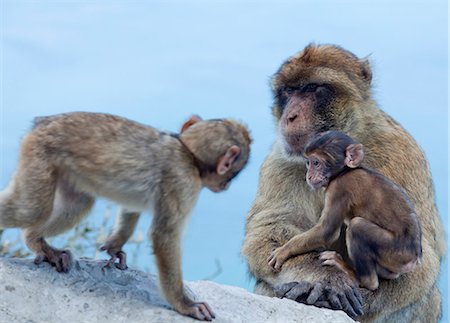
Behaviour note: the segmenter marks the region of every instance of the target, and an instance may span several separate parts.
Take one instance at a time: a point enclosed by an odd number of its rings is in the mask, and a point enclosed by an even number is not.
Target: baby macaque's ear
[[[202,119],[200,116],[196,115],[192,115],[183,125],[181,129],[180,133],[182,133],[192,125],[199,121],[203,120]]]
[[[224,155],[220,157],[218,162],[217,165],[216,171],[218,175],[223,175],[229,171],[232,167],[234,162],[239,155],[241,150],[238,146],[234,145],[229,148],[228,149]]]
[[[357,144],[351,144],[346,148],[346,152],[345,163],[348,167],[353,168],[360,166],[364,158],[363,145],[359,143]]]

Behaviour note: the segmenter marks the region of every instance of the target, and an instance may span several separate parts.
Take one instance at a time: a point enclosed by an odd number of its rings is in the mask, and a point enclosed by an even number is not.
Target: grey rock
[[[199,322],[193,319],[183,316],[172,310],[169,304],[160,296],[156,276],[132,269],[121,271],[115,268],[102,269],[104,261],[81,259],[76,262],[69,273],[57,273],[47,262],[37,266],[29,259],[0,258],[0,322],[46,323],[97,322],[125,322],[129,323],[148,322]],[[216,313],[215,322],[332,322],[354,322],[344,312],[321,309],[287,300],[256,295],[238,287],[221,285],[210,281],[198,281],[194,282],[186,282],[186,288],[198,300],[207,301]]]

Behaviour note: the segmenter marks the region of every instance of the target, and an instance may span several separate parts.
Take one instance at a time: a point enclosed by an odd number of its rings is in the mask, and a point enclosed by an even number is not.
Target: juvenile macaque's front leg
[[[183,285],[181,269],[180,233],[183,220],[174,215],[166,212],[155,216],[152,226],[152,239],[154,252],[158,269],[161,288],[167,300],[174,308],[179,313],[204,321],[211,321],[215,316],[209,305],[205,302],[197,302],[191,299],[185,292]]]
[[[110,267],[113,263],[116,268],[123,270],[127,269],[126,258],[126,253],[122,249],[123,245],[126,243],[133,233],[139,218],[140,213],[136,212],[130,212],[125,209],[121,209],[117,218],[114,231],[101,247],[100,250],[105,251],[109,254],[111,258],[107,262],[104,267]],[[115,263],[117,259],[119,259],[119,263]]]

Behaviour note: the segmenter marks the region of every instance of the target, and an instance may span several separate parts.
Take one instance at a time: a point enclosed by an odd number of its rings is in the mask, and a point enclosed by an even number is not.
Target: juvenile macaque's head
[[[307,182],[313,189],[317,189],[328,186],[330,181],[347,168],[355,168],[360,166],[364,157],[363,146],[342,132],[334,131],[328,131],[315,136],[306,146],[303,153],[306,160],[307,170],[306,178]]]
[[[180,138],[194,155],[200,162],[200,173],[203,184],[213,192],[219,192],[227,189],[232,179],[236,177],[246,164],[249,158],[251,139],[249,132],[245,125],[236,121],[228,119],[221,119],[203,120],[197,116],[192,116],[182,127],[180,134]]]

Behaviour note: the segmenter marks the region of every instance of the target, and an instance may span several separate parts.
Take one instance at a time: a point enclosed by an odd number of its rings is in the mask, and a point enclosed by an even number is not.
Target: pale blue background
[[[250,164],[226,193],[219,194],[203,191],[185,234],[183,248],[183,270],[185,279],[194,280],[207,277],[216,271],[216,258],[224,269],[215,281],[251,289],[253,284],[246,274],[245,262],[240,255],[246,213],[249,209],[256,192],[259,168],[275,137],[274,128],[270,113],[271,98],[269,79],[283,61],[310,42],[339,44],[361,57],[370,55],[374,73],[375,96],[382,108],[394,117],[413,134],[428,156],[435,183],[438,207],[447,226],[448,168],[448,122],[447,99],[448,86],[447,1],[219,1],[186,1],[170,2],[130,1],[19,1],[2,1],[2,34],[0,187],[5,187],[15,168],[20,138],[27,131],[34,116],[77,110],[110,112],[168,130],[177,131],[184,120],[194,111],[205,118],[232,117],[244,120],[252,131],[254,142]],[[138,267],[155,269],[147,241],[137,262]],[[99,202],[90,218],[98,223],[105,212],[105,202]],[[447,278],[442,275],[441,284],[445,307],[448,302]],[[145,214],[138,229],[145,232],[151,219]]]

